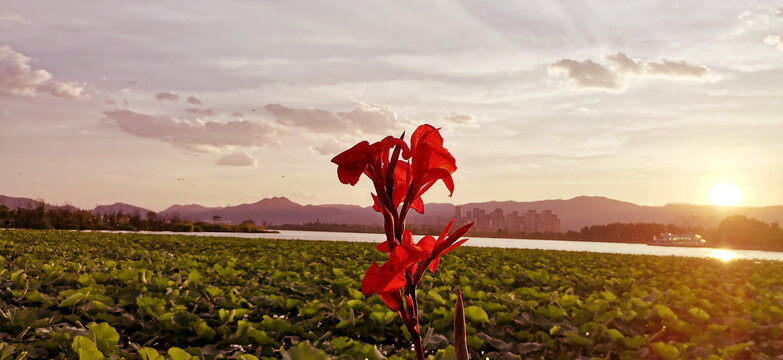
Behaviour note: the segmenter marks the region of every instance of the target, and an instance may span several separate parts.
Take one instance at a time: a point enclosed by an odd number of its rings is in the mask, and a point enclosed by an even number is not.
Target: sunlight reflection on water
[[[725,249],[715,249],[710,256],[711,257],[720,260],[724,262],[728,262],[737,258],[738,258],[738,255],[733,251]]]

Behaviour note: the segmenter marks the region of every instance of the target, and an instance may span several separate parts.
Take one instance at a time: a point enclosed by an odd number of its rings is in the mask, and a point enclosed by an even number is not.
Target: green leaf
[[[561,326],[557,325],[555,325],[550,328],[549,333],[552,337],[553,336],[558,333],[561,328]]]
[[[170,347],[167,352],[171,360],[190,360],[192,356],[191,354],[184,350],[178,347]]]
[[[442,349],[438,350],[435,356],[434,360],[455,360],[455,350],[453,346],[449,345],[446,349]]]
[[[611,302],[615,301],[618,299],[616,295],[612,292],[607,290],[608,291],[602,291],[601,294],[605,299]]]
[[[204,339],[208,340],[212,340],[216,334],[215,330],[210,327],[203,319],[198,319],[200,320],[192,323],[191,322],[191,326],[198,336]]]
[[[94,342],[88,338],[83,336],[76,336],[73,340],[71,346],[74,351],[78,354],[80,360],[101,360],[105,358],[103,353],[100,352]]]
[[[631,337],[626,336],[626,337],[621,338],[626,348],[633,349],[638,349],[645,345],[647,343],[647,339],[643,336],[639,335],[635,335]]]
[[[255,355],[249,354],[242,354],[237,356],[234,358],[241,360],[260,360]]]
[[[446,302],[443,298],[438,292],[434,290],[430,290],[427,294],[427,296],[439,305],[444,305],[447,303]]]
[[[285,360],[324,360],[328,359],[324,351],[316,348],[311,345],[309,341],[305,340],[307,341],[302,342],[291,348],[285,350],[281,350],[282,358]]]
[[[622,339],[624,336],[619,330],[615,329],[607,329],[606,332],[607,336],[611,339],[610,340],[614,342],[618,340],[618,339]]]
[[[354,344],[354,340],[351,339],[343,336],[344,337],[339,337],[331,340],[330,343],[338,352],[342,352],[344,350],[350,347]]]
[[[660,318],[673,321],[678,319],[675,313],[668,306],[661,304],[656,304],[653,308],[657,313]]]
[[[580,346],[587,346],[591,344],[590,340],[578,334],[574,333],[566,333],[565,335],[567,338],[569,343],[574,344]]]
[[[749,342],[731,345],[720,349],[719,352],[722,358],[734,358],[742,351],[753,345],[754,345],[754,341],[747,341]]]
[[[710,317],[708,313],[704,310],[700,308],[696,307],[693,307],[688,310],[689,314],[695,318],[700,320],[702,321],[706,321],[710,319]]]
[[[199,272],[195,270],[191,270],[188,275],[188,280],[193,283],[200,283],[203,278],[203,277]]]
[[[656,342],[649,345],[652,346],[651,347],[656,354],[661,357],[668,360],[672,360],[678,358],[680,354],[680,350],[676,346],[664,343],[665,342]]]
[[[465,308],[465,315],[470,321],[484,323],[489,322],[489,318],[487,313],[479,306],[472,305]]]
[[[70,307],[74,306],[81,301],[86,298],[86,294],[81,292],[77,292],[69,296],[65,299],[57,306],[61,308],[66,307]]]
[[[253,328],[247,329],[247,336],[251,338],[259,345],[271,345],[275,343],[274,339],[268,336],[266,332]]]
[[[163,356],[158,353],[158,351],[152,348],[146,347],[144,347],[138,350],[138,352],[141,359],[142,360],[166,360]]]
[[[468,335],[467,337],[466,335],[466,340],[467,346],[475,350],[479,350],[484,344],[486,342],[480,338],[474,335]]]
[[[118,344],[120,338],[119,334],[112,326],[104,322],[99,324],[93,323],[88,324],[87,327],[95,340],[97,347],[102,353],[107,355],[115,353],[119,351]]]

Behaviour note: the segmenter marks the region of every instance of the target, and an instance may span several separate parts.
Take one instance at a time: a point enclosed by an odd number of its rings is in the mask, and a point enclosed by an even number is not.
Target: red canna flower
[[[381,265],[373,262],[363,277],[361,287],[363,295],[377,294],[389,308],[397,312],[411,337],[418,359],[425,359],[419,327],[416,288],[427,268],[434,273],[438,266],[440,257],[464,243],[467,239],[459,240],[473,224],[466,225],[449,234],[455,220],[448,224],[437,239],[432,236],[424,236],[417,243],[413,242],[411,232],[405,228],[407,214],[410,208],[423,213],[422,195],[440,179],[452,195],[455,188],[451,175],[456,171],[456,160],[443,146],[443,140],[438,129],[426,124],[418,127],[411,137],[410,147],[403,141],[404,135],[399,138],[389,136],[376,143],[362,141],[331,159],[337,166],[338,179],[345,184],[355,185],[363,174],[367,175],[373,184],[376,193],[371,193],[374,209],[383,215],[385,232],[387,240],[376,247],[388,255],[389,259]],[[462,336],[464,344],[464,330]]]
[[[405,274],[407,269],[427,255],[408,246],[397,246],[391,251],[389,260],[380,266],[374,261],[367,271],[362,281],[362,290],[363,294],[368,296],[377,293],[392,310],[397,310],[398,304],[396,301],[395,292],[399,297],[399,290],[405,286]],[[390,300],[395,300],[390,304]]]
[[[380,141],[372,144],[366,141],[361,142],[334,157],[331,161],[339,166],[337,170],[339,180],[345,184],[355,185],[363,173],[367,175],[375,184],[383,184],[387,167],[389,163],[389,150],[395,146],[400,146],[404,154],[409,152],[407,145],[403,140],[389,136]]]
[[[438,267],[440,257],[446,254],[466,242],[468,239],[459,240],[472,226],[474,223],[467,224],[454,231],[451,235],[448,235],[455,220],[453,219],[444,229],[436,241],[433,236],[426,236],[419,241],[419,246],[424,249],[429,253],[427,257],[420,262],[419,266],[415,271],[413,278],[414,284],[418,284],[422,278],[425,268],[430,270],[433,274]]]
[[[456,170],[456,161],[446,148],[443,147],[443,140],[437,129],[429,125],[425,124],[418,127],[411,137],[411,143],[412,185],[417,189],[416,198],[425,192],[438,180],[442,180],[452,195],[455,187],[451,176]]]
[[[412,240],[412,235],[410,231],[406,229],[403,235],[401,246],[395,246],[394,249],[403,248],[411,259],[417,259],[415,263],[412,263],[408,269],[417,275],[414,279],[416,285],[423,274],[424,268],[429,269],[433,274],[438,267],[440,257],[444,255],[466,242],[469,239],[458,239],[469,230],[473,223],[468,224],[458,229],[449,236],[448,234],[454,224],[453,218],[436,240],[433,236],[427,235],[421,238],[415,245]],[[388,242],[382,242],[375,247],[379,250],[392,257]],[[417,271],[420,265],[423,267],[421,271]]]

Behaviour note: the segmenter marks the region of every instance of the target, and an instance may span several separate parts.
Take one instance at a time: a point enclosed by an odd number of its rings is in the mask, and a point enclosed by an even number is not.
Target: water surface
[[[581,251],[605,253],[700,257],[715,258],[725,261],[736,259],[758,259],[783,261],[783,252],[752,250],[734,250],[704,247],[700,248],[650,246],[643,244],[553,240],[520,239],[471,237],[463,246],[506,248],[555,250],[568,251]],[[378,243],[385,240],[385,234],[309,231],[279,230],[279,233],[237,233],[215,232],[182,233],[166,232],[141,232],[145,233],[247,238],[293,239],[310,240],[341,241]],[[418,239],[418,235],[413,238]]]

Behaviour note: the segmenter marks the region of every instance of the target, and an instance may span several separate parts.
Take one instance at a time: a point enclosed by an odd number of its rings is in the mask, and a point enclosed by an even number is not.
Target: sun
[[[736,205],[740,201],[741,197],[741,192],[739,188],[735,185],[727,182],[723,182],[715,185],[710,189],[710,198],[714,204],[721,206],[731,206]]]

